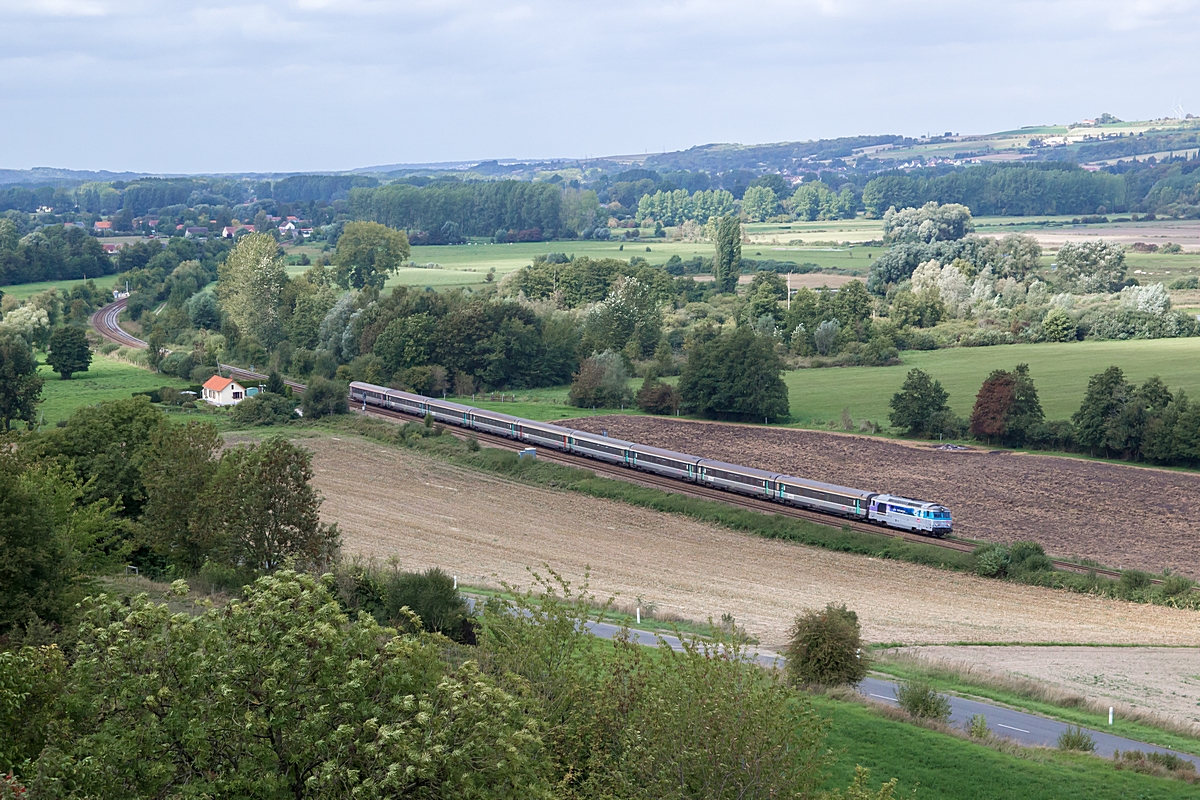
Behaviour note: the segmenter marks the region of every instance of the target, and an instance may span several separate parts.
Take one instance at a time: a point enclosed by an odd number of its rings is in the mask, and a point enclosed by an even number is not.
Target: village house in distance
[[[215,375],[203,384],[202,391],[202,399],[211,405],[222,406],[235,405],[246,397],[246,391],[244,387],[231,378]]]

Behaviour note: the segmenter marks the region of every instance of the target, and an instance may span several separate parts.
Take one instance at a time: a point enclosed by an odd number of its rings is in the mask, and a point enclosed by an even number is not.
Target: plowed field
[[[1018,540],[1038,540],[1051,555],[1090,558],[1109,566],[1158,572],[1166,568],[1200,578],[1200,520],[1197,513],[1200,475],[1057,457],[994,452],[978,449],[962,452],[936,451],[932,446],[892,442],[876,438],[646,417],[606,416],[557,423],[595,432],[607,431],[610,436],[822,481],[936,501],[951,507],[957,533],[970,538],[1008,543]]]
[[[920,566],[836,553],[757,537],[671,515],[565,492],[531,487],[360,439],[316,438],[300,442],[314,452],[314,482],[326,498],[321,517],[342,527],[346,552],[385,560],[395,555],[406,570],[440,566],[464,582],[495,586],[501,581],[528,585],[528,569],[547,563],[576,583],[590,566],[593,591],[602,598],[616,593],[623,605],[640,596],[667,612],[700,621],[730,613],[768,648],[781,647],[787,627],[799,610],[843,601],[858,612],[868,640],[913,643],[986,642],[990,641],[1196,644],[1196,612],[1102,600],[1064,592],[1006,584]]]

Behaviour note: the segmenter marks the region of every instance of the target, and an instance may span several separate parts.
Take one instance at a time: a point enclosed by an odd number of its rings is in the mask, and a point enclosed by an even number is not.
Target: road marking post
[[[1113,725],[1113,707],[1110,707],[1109,712],[1109,718],[1108,723],[1110,726]]]
[[[453,586],[454,590],[457,590],[458,577],[455,575],[453,578]]]
[[[640,625],[641,620],[640,617],[640,607],[636,607],[636,623]]]

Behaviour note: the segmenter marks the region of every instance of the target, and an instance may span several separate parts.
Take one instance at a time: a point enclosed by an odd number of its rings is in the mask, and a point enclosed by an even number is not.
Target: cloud
[[[422,0],[400,3],[366,0],[268,0],[181,5],[159,0],[0,2],[0,78],[6,87],[6,122],[0,129],[1,167],[56,165],[84,168],[196,171],[339,169],[371,164],[491,157],[574,156],[680,148],[709,141],[774,141],[873,132],[980,131],[1091,116],[1105,110],[1127,117],[1162,115],[1176,98],[1200,95],[1190,57],[1200,43],[1200,3],[1162,1],[965,3],[934,0],[882,3],[859,0],[629,2]]]

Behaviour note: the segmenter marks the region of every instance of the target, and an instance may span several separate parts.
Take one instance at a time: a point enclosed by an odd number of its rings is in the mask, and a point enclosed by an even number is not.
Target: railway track
[[[544,460],[585,469],[595,474],[670,492],[724,503],[749,510],[800,519],[835,528],[845,527],[855,531],[963,552],[971,552],[985,542],[956,538],[937,539],[905,531],[889,529],[855,520],[835,518],[830,515],[757,499],[718,489],[696,485],[547,448],[538,448],[538,457]],[[482,444],[513,451],[525,450],[527,444],[484,432],[459,430],[447,425],[446,430],[462,440],[473,436]],[[1111,579],[1120,579],[1121,571],[1092,567],[1052,558],[1054,568],[1083,575],[1091,573]],[[366,415],[414,422],[415,417],[396,411],[367,406]]]
[[[840,519],[816,512],[743,496],[722,490],[699,486],[546,448],[539,448],[539,457],[545,460],[589,470],[595,474],[679,494],[712,500],[763,513],[777,514],[837,528],[846,527],[852,530],[969,553],[984,542],[953,538],[937,539],[908,532],[888,529],[855,520]],[[107,339],[129,347],[146,347],[147,343],[120,328],[118,318],[127,301],[123,298],[95,312],[91,319],[92,326]],[[503,437],[476,431],[469,432],[447,427],[457,438],[473,437],[494,447],[516,451],[524,449],[526,445]],[[1050,559],[1057,570],[1081,574],[1093,573],[1109,579],[1120,579],[1122,571],[1088,566],[1058,559]],[[225,364],[218,364],[219,369],[231,377],[264,381],[269,377],[265,374]],[[411,421],[415,418],[400,412],[368,406],[366,413],[370,416]],[[298,395],[304,392],[305,384],[288,380],[286,384]],[[1162,580],[1154,579],[1152,583],[1161,584]]]
[[[126,308],[127,298],[122,298],[94,312],[90,320],[92,327],[106,339],[126,347],[142,348],[146,347],[147,343],[122,329],[119,324],[119,316]]]

